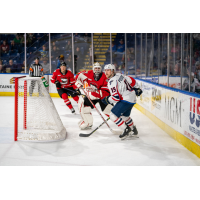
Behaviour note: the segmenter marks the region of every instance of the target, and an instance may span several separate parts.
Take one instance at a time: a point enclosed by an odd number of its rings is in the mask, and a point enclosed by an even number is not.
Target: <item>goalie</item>
[[[94,105],[99,102],[102,111],[104,111],[102,112],[108,116],[109,116],[112,105],[107,106],[100,100],[109,95],[109,91],[107,85],[107,79],[105,75],[102,71],[102,67],[101,66],[98,62],[93,65],[93,70],[89,70],[88,72],[82,72],[77,75],[75,84],[78,88],[82,88],[84,84],[88,84],[88,87],[85,88],[88,97],[90,98]],[[91,113],[91,109],[93,109],[93,106],[87,97],[83,95],[79,96],[78,106],[80,114],[82,118],[78,124],[81,130],[82,129],[88,129],[92,127],[93,123],[93,118]]]

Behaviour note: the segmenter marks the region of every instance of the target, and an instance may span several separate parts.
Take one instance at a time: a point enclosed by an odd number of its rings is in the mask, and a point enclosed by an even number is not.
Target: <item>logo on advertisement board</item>
[[[165,94],[165,118],[166,118],[171,121],[171,122],[180,126],[181,128],[181,101],[178,101],[177,98],[171,97],[168,96],[168,98]]]
[[[189,130],[194,133],[200,136],[200,130],[197,129],[200,127],[200,99],[192,98],[191,96],[190,101],[190,116],[189,114],[190,121]],[[198,128],[196,128],[192,126],[196,126]]]
[[[13,76],[10,80],[10,84],[15,84],[15,78]]]
[[[161,90],[159,90],[156,88],[152,88],[152,105],[158,109],[161,109]]]

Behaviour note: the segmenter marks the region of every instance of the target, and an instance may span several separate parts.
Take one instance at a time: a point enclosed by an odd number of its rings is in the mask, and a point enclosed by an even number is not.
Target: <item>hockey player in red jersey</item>
[[[93,70],[88,70],[90,71],[86,72],[79,73],[76,78],[76,82],[75,85],[79,88],[80,88],[87,82],[88,86],[85,90],[88,96],[92,101],[94,105],[97,103],[99,103],[102,110],[104,114],[109,115],[112,106],[111,105],[107,106],[103,103],[101,101],[104,97],[109,95],[110,94],[107,86],[107,79],[105,75],[102,71],[102,67],[101,66],[98,62],[93,65]],[[78,124],[81,129],[87,129],[92,127],[93,123],[93,118],[91,112],[91,107],[93,110],[93,107],[91,103],[87,97],[85,96],[79,96],[78,108],[81,115],[82,119]]]
[[[75,85],[75,81],[74,76],[71,71],[67,70],[66,67],[66,63],[64,62],[62,62],[60,67],[61,68],[54,71],[51,79],[52,80],[50,81],[56,85],[59,96],[63,99],[65,103],[71,111],[73,113],[75,113],[75,111],[68,97],[69,96],[70,96],[78,103],[79,98],[75,89],[77,88]]]

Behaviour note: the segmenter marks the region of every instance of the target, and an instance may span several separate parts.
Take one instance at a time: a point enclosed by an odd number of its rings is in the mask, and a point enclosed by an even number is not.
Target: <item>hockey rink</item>
[[[78,122],[81,118],[78,112],[78,108],[76,102],[70,99],[76,111],[76,115],[72,114],[61,98],[53,98],[54,103],[63,123],[66,128],[67,134],[67,139],[61,142],[43,143],[19,142],[21,141],[14,142],[14,97],[0,97],[0,166],[68,166],[200,166],[200,159],[172,138],[138,110],[133,108],[131,115],[134,122],[137,127],[139,134],[138,133],[139,138],[134,138],[123,140],[119,139],[118,135],[111,133],[105,124],[98,130],[88,138],[83,138],[79,137],[79,133],[90,132],[102,123],[102,120],[94,108],[92,111],[94,123],[92,130],[83,131],[79,130]],[[109,120],[108,122],[113,130],[119,130],[119,128]]]

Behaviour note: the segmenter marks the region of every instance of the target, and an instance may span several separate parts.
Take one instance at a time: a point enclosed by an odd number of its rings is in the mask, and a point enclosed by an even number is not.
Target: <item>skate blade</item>
[[[122,138],[119,139],[124,140],[129,136],[127,135]]]

